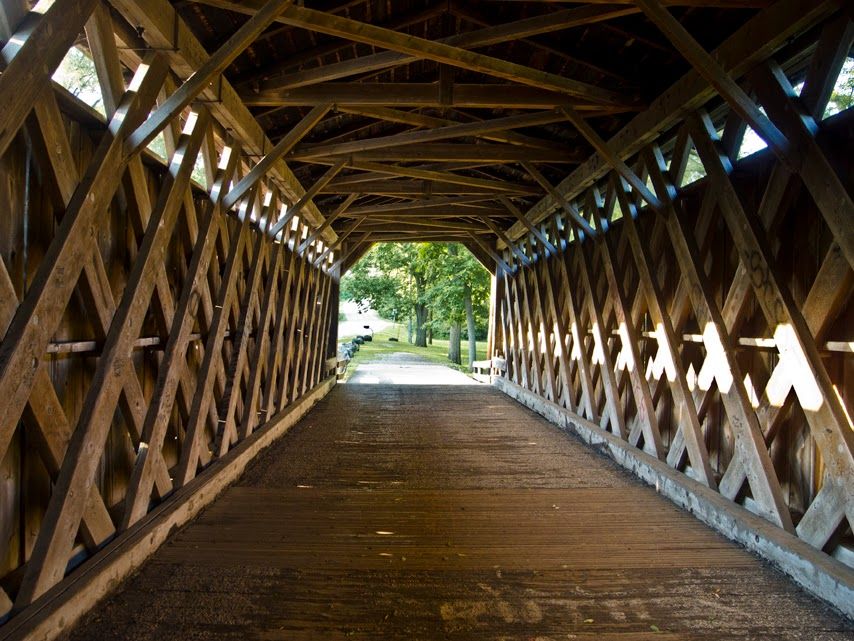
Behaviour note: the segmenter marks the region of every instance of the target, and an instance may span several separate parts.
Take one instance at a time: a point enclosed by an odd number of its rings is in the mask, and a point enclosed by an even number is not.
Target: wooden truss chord
[[[477,191],[471,193],[491,193],[495,192],[511,194],[539,194],[542,190],[526,185],[522,185],[461,175],[453,172],[385,164],[376,162],[356,161],[351,161],[348,167],[362,171],[371,172],[367,178],[373,180],[382,178],[386,176],[395,176],[419,179],[430,182],[419,184],[419,189],[414,193],[429,192],[433,189],[433,183],[444,183],[475,188],[481,188],[486,191]],[[348,185],[357,180],[361,183],[365,176],[357,175],[338,179],[329,184],[330,188],[344,185]],[[333,164],[331,160],[325,164]],[[462,189],[460,193],[468,193]]]
[[[435,128],[461,125],[459,121],[427,115],[415,112],[376,106],[372,107],[362,107],[350,105],[337,105],[336,108],[338,112],[391,122],[411,125],[417,127],[431,127]],[[551,141],[520,134],[514,131],[496,131],[476,134],[475,138],[497,142],[527,146],[562,149],[567,150],[565,146]]]
[[[130,138],[129,143],[136,150],[143,148],[171,121],[222,73],[231,63],[284,9],[292,4],[293,0],[267,0],[263,7],[246,22],[213,54],[165,101],[161,104]]]
[[[404,146],[374,149],[354,152],[345,157],[355,162],[372,162],[385,161],[408,162],[420,161],[433,162],[472,162],[488,164],[508,163],[524,161],[558,163],[563,164],[579,162],[580,158],[559,150],[525,147],[513,145],[450,143],[424,143]],[[287,159],[309,162],[335,162],[335,155],[330,159],[318,158],[311,152],[302,152],[296,149]]]
[[[111,5],[132,25],[138,27],[144,41],[154,50],[162,51],[169,61],[173,71],[180,79],[187,79],[205,65],[210,56],[168,0],[110,0]],[[199,99],[209,101],[209,108],[219,122],[230,131],[232,136],[240,143],[245,153],[261,159],[274,147],[226,78],[220,74],[217,82],[207,85],[199,95]],[[268,174],[281,190],[282,198],[290,202],[296,202],[305,191],[286,164],[281,159],[274,163]],[[322,223],[322,213],[310,202],[303,215],[311,224],[318,225]],[[324,240],[331,242],[335,240],[334,232],[328,228],[324,234]]]

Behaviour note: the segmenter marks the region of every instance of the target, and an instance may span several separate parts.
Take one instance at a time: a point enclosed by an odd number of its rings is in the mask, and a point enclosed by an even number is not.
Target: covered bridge
[[[72,638],[627,638],[851,638],[854,612],[854,306],[850,303],[854,260],[852,3],[841,0],[610,0],[606,2],[411,0],[0,0],[0,561],[0,639],[52,639],[76,625]],[[492,387],[353,390],[335,386],[339,278],[376,242],[462,242],[493,275],[489,343]],[[656,489],[649,489],[506,397],[510,396],[591,445]],[[73,53],[89,85],[62,86],[54,72]],[[258,466],[237,488],[225,490],[272,443],[279,473]],[[151,559],[117,598],[111,591]],[[460,472],[443,487],[447,465]]]

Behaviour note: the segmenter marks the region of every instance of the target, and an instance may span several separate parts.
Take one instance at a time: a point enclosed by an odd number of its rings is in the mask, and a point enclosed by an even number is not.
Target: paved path
[[[854,626],[795,587],[791,582],[657,495],[606,459],[488,386],[346,385],[337,386],[300,424],[258,458],[239,483],[163,547],[147,565],[70,635],[74,640],[387,640],[452,639],[657,641],[662,640],[851,640]]]
[[[369,362],[359,364],[347,384],[423,385],[478,385],[478,382],[461,372],[439,364],[434,363],[423,357],[404,352],[395,352],[381,355]]]

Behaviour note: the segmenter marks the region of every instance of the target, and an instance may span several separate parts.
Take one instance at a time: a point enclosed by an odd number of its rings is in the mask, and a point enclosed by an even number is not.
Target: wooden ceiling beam
[[[361,242],[368,240],[375,242],[465,242],[472,240],[467,233],[458,231],[452,232],[444,232],[424,230],[420,232],[375,232],[355,235],[356,239]]]
[[[581,163],[582,157],[577,154],[569,154],[555,150],[505,145],[434,143],[424,144],[414,144],[404,147],[396,147],[355,152],[348,156],[355,162],[367,161],[372,162],[382,161],[405,162],[425,161],[448,162],[483,161],[491,164],[500,163],[513,163],[523,161],[555,163]],[[314,157],[309,153],[293,152],[287,159],[326,164],[334,161],[335,155],[325,161]]]
[[[414,231],[419,232],[424,230],[424,228],[433,229],[438,228],[443,230],[468,232],[487,233],[488,229],[481,225],[460,221],[434,220],[427,219],[419,220],[396,221],[382,220],[372,220],[368,219],[361,227],[362,231],[379,232],[403,232]]]
[[[361,107],[349,105],[343,105],[336,108],[339,112],[419,127],[441,127],[461,124],[456,121],[417,113],[382,107]],[[478,138],[503,143],[542,147],[552,147],[563,146],[551,141],[542,140],[510,131],[497,131],[495,132],[483,132],[474,136]]]
[[[533,186],[516,184],[503,181],[490,180],[465,176],[446,171],[429,170],[416,167],[404,167],[374,162],[362,161],[354,161],[349,164],[351,168],[366,171],[380,176],[385,175],[420,179],[428,181],[461,185],[469,187],[481,187],[503,193],[524,193],[534,195],[540,194],[541,190]],[[348,177],[340,179],[340,185],[348,184]],[[323,164],[331,164],[331,161],[323,161]],[[422,183],[422,192],[424,187]]]
[[[473,49],[511,41],[535,35],[548,33],[638,13],[637,7],[590,6],[563,10],[462,34],[458,34],[436,41],[443,44],[464,49]],[[274,78],[260,84],[257,88],[261,90],[278,89],[291,89],[340,79],[363,73],[378,71],[418,61],[422,57],[394,51],[385,51],[380,53],[304,70]]]
[[[349,209],[348,213],[352,215],[361,214],[384,213],[393,213],[401,211],[408,211],[424,209],[439,208],[456,205],[469,205],[482,202],[486,200],[492,200],[493,196],[467,196],[465,197],[412,200],[408,200],[385,204],[361,206]]]
[[[346,217],[372,217],[383,213],[393,215],[407,214],[411,216],[424,215],[428,216],[437,215],[471,216],[488,215],[507,216],[507,212],[502,207],[496,207],[464,206],[447,205],[439,208],[422,207],[407,209],[402,209],[395,212],[377,212],[361,213],[354,211],[347,211]]]
[[[369,182],[356,184],[339,184],[334,180],[318,192],[324,194],[354,194],[395,196],[410,197],[425,197],[431,195],[488,195],[495,198],[496,192],[492,187],[472,186],[434,181],[396,180],[377,180]],[[530,195],[531,191],[526,187],[524,191],[513,189],[498,192],[507,195]],[[542,193],[537,189],[536,194]]]
[[[214,53],[174,92],[158,107],[130,138],[130,143],[134,151],[144,148],[156,137],[159,132],[181,112],[205,89],[222,74],[225,70],[273,21],[284,10],[292,4],[293,0],[265,0],[263,6],[246,22]]]
[[[187,79],[201,68],[210,56],[168,0],[109,0],[112,6],[128,24],[138,29],[147,46],[162,53],[169,61],[172,72],[181,79]],[[274,146],[226,78],[220,74],[218,82],[208,85],[200,95],[200,99],[207,101],[212,112],[222,127],[241,143],[243,152],[261,158]],[[292,202],[297,201],[305,191],[284,161],[278,160],[270,172],[270,179],[278,185],[285,196]],[[322,223],[322,215],[312,202],[305,211],[305,218],[314,226]],[[335,241],[335,235],[330,227],[324,233],[324,241],[331,242]]]
[[[567,120],[567,115],[563,112],[549,110],[545,111],[510,116],[483,121],[444,126],[426,130],[406,132],[396,135],[331,144],[301,145],[294,150],[293,156],[302,159],[334,155],[356,153],[379,149],[387,149],[460,137],[469,137],[497,131],[505,131],[516,128],[546,125]]]
[[[454,46],[417,37],[378,26],[307,8],[292,5],[279,14],[279,21],[297,27],[409,55],[421,59],[428,59],[443,64],[535,87],[542,87],[564,94],[603,104],[631,104],[634,100],[597,86],[539,70],[519,64],[476,53]],[[243,12],[258,5],[258,0],[251,0],[242,4],[230,3],[233,7],[244,7]],[[211,0],[221,6],[224,0]]]
[[[240,97],[247,106],[258,107],[277,107],[312,106],[329,103],[340,105],[447,108],[549,109],[566,104],[597,114],[613,113],[614,106],[597,104],[583,97],[572,97],[540,87],[530,87],[511,84],[453,84],[451,95],[442,96],[439,83],[379,83],[335,82],[302,87],[297,89],[267,90],[257,92],[243,91]],[[618,105],[617,110],[625,112],[627,105]]]
[[[461,219],[482,220],[487,218],[494,219],[506,219],[510,217],[506,210],[501,209],[479,210],[468,212],[448,212],[440,209],[433,211],[403,212],[393,213],[380,213],[350,216],[349,212],[342,215],[342,217],[381,219],[421,219],[426,216],[432,219]]]
[[[527,33],[526,37],[518,39],[522,43],[560,59],[567,63],[585,68],[594,73],[609,77],[626,89],[636,89],[632,82],[621,75],[587,61],[568,54],[564,51],[557,49],[531,37],[544,34],[537,33]],[[450,8],[451,15],[486,29],[499,29],[505,25],[494,25],[482,12],[478,12],[472,7],[473,3],[452,0]],[[599,15],[591,14],[589,22],[583,24],[591,24],[641,12],[638,8],[630,5],[601,5],[597,6],[592,4],[582,8],[592,11],[606,8],[610,10]],[[544,14],[544,18],[562,13],[558,11],[551,14]],[[564,10],[572,12],[580,10],[576,8]],[[569,26],[582,26],[577,23]]]
[[[764,8],[772,4],[773,0],[661,0],[663,5],[670,6],[678,6],[704,8],[750,9],[759,9]],[[634,4],[634,0],[553,0],[568,3],[584,3],[593,5],[602,4],[625,5]]]
[[[777,0],[748,21],[713,52],[714,59],[734,78],[738,78],[757,64],[765,60],[797,34],[805,32],[839,8],[836,0]],[[608,141],[610,148],[624,161],[661,133],[670,130],[690,111],[699,108],[715,95],[715,89],[695,70],[691,70],[658,97],[647,110],[639,114]],[[562,197],[574,198],[584,189],[604,176],[612,167],[596,152],[555,187]],[[560,201],[548,194],[528,211],[527,218],[534,223],[540,222],[556,207],[560,206]],[[515,240],[527,232],[523,224],[516,224],[508,232],[508,236]]]

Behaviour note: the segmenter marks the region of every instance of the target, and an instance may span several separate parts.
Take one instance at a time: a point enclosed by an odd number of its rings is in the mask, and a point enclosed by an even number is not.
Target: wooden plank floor
[[[596,639],[630,641],[642,639],[785,639],[834,641],[854,638],[854,625],[794,586],[787,579],[669,503],[603,457],[489,387],[343,385],[334,389],[304,420],[256,461],[241,481],[161,549],[148,564],[70,634],[71,640],[306,639],[495,639],[518,640]]]

